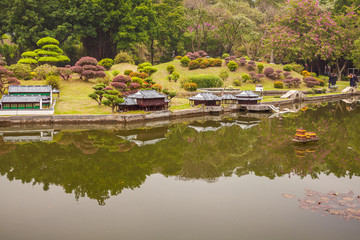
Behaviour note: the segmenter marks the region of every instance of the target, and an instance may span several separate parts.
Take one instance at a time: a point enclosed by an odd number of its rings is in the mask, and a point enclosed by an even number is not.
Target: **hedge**
[[[198,74],[200,75],[194,75],[189,78],[189,81],[193,83],[196,83],[198,88],[208,88],[217,87],[221,87],[223,86],[223,82],[219,76],[202,74]]]

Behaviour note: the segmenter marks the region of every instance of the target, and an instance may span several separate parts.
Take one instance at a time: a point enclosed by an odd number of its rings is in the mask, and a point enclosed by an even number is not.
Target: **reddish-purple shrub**
[[[132,84],[131,82],[129,86],[131,90],[138,89],[140,88],[140,84],[133,82]]]
[[[104,71],[95,71],[94,74],[95,72],[95,77],[98,78],[104,78],[106,75]]]
[[[112,82],[111,85],[112,86],[116,89],[118,90],[122,90],[122,91],[126,89],[127,85],[126,83],[120,82]]]
[[[117,76],[113,78],[112,82],[121,82],[126,84],[130,82],[131,82],[131,78],[129,76],[123,75],[117,75]]]
[[[98,61],[95,58],[91,57],[82,57],[81,59],[77,61],[75,65],[77,66],[92,65],[96,65],[94,66],[98,65]]]
[[[84,69],[80,66],[72,66],[70,69],[75,73],[81,74],[83,70]]]
[[[66,68],[59,67],[58,69],[57,67],[57,72],[59,75],[63,80],[66,80],[70,79],[73,72],[71,69],[72,68],[64,67]],[[67,66],[69,66],[68,64]]]
[[[303,80],[307,87],[311,88],[315,86],[315,85],[319,85],[319,83],[314,77],[308,76],[307,78],[306,76]]]
[[[274,73],[274,69],[270,67],[266,67],[268,68],[265,68],[264,73],[267,77],[269,77],[271,73],[272,75]]]
[[[205,51],[201,50],[197,52],[202,58],[209,56],[208,55]]]
[[[104,88],[105,91],[112,90],[114,89],[109,86],[108,86]]]
[[[253,61],[249,61],[247,67],[249,71],[253,71],[256,70],[256,63]]]
[[[291,73],[286,71],[283,73],[284,78],[285,77],[286,79],[286,77],[291,75]]]
[[[96,68],[97,71],[106,71],[106,70],[103,66],[99,65],[97,65]]]
[[[279,75],[275,73],[272,73],[267,76],[268,77],[273,80],[279,79],[278,78]]]
[[[97,77],[96,76],[95,71],[89,70],[85,70],[83,71],[82,71],[81,75],[83,75],[81,76],[85,78],[85,80],[87,80],[93,78]]]
[[[97,66],[95,65],[86,65],[82,66],[83,68],[83,70],[89,70],[96,71],[97,70]]]

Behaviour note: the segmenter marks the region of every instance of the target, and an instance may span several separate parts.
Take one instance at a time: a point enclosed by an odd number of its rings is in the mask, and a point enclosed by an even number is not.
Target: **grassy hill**
[[[180,80],[183,78],[190,77],[191,75],[204,74],[209,74],[218,76],[221,70],[225,69],[228,70],[227,66],[223,63],[223,67],[210,67],[203,69],[188,70],[188,68],[180,66],[180,60],[176,60],[169,62],[160,64],[155,66],[159,70],[153,74],[153,79],[159,84],[165,88],[178,91],[184,91],[180,86],[180,81],[176,82],[170,82],[165,78],[169,75],[166,69],[167,65],[174,65],[176,70],[180,75]],[[250,73],[245,67],[240,67],[234,72],[230,72],[229,77],[225,83],[226,87],[232,86],[235,88],[239,88],[242,90],[254,90],[256,84],[250,83],[243,83],[243,85],[239,87],[235,87],[233,83],[235,78],[240,78],[243,73]],[[113,66],[109,71],[119,70],[122,75],[127,68],[136,72],[137,66],[126,63],[121,63]],[[273,84],[275,81],[268,78],[264,77],[260,83],[264,86],[264,90],[275,90]],[[264,69],[267,67],[271,67],[275,70],[283,70],[282,66],[273,64],[264,64]],[[291,73],[293,77],[297,77],[302,78],[302,76],[296,72],[292,71]],[[308,89],[303,83],[298,89]]]

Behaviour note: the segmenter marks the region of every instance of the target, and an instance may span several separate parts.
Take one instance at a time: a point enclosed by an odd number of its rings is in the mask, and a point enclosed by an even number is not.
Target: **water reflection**
[[[349,103],[339,102],[309,104],[296,113],[283,116],[283,118],[262,119],[235,114],[223,117],[197,119],[196,121],[187,120],[186,122],[147,128],[135,128],[127,130],[116,129],[88,130],[63,129],[56,134],[52,131],[34,130],[30,132],[9,133],[3,129],[0,139],[0,174],[10,180],[19,179],[24,183],[41,184],[46,192],[52,184],[62,186],[66,193],[74,193],[76,198],[87,196],[98,201],[101,206],[110,196],[119,194],[125,189],[134,189],[141,186],[149,175],[159,172],[165,176],[176,176],[181,180],[198,179],[213,182],[222,176],[242,176],[251,173],[273,179],[279,176],[294,174],[302,177],[309,176],[316,178],[321,174],[334,174],[339,177],[360,175],[360,132],[359,127],[360,121],[357,117],[360,111],[355,104],[351,102],[352,111],[347,110]],[[302,127],[318,134],[321,138],[318,144],[299,146],[292,144],[291,139],[297,127]],[[28,134],[37,138],[32,141],[9,141],[9,137],[14,136],[18,139],[29,139]]]

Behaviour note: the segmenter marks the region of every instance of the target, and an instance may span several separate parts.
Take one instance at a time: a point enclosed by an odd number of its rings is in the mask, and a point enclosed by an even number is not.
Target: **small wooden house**
[[[189,98],[190,104],[192,106],[200,105],[211,106],[220,106],[221,104],[222,99],[219,97],[211,93],[198,93],[198,94],[194,96]]]
[[[124,97],[124,102],[118,105],[118,111],[122,111],[141,110],[149,111],[164,110],[168,108],[168,106],[169,100],[168,100],[166,95],[159,93],[155,90],[141,90],[136,93],[132,94],[125,98]]]
[[[3,95],[2,99],[0,101],[0,109],[43,109],[44,104],[45,106],[49,105],[47,96],[35,95],[29,95],[25,96],[17,95]]]
[[[230,94],[224,94],[221,98],[221,103],[224,104],[228,104],[232,105],[233,104],[237,104],[238,102],[238,100],[234,95]]]
[[[257,94],[251,91],[244,91],[239,94],[236,95],[239,104],[258,104],[258,100],[259,102],[262,98]]]
[[[53,92],[59,94],[59,90],[54,89],[54,92],[50,85],[10,85],[9,87],[8,94],[14,96],[30,96],[28,95],[36,96],[34,95],[42,96],[43,101],[42,104],[43,107],[49,107],[52,103],[52,98]]]

